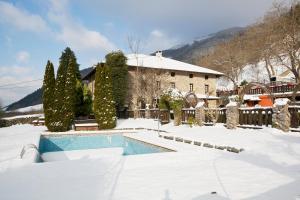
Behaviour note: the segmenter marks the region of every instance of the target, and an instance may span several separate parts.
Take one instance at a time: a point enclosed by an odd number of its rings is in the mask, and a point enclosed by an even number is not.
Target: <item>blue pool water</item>
[[[166,152],[170,151],[170,150],[156,146],[136,140],[126,137],[122,135],[117,134],[115,135],[94,135],[80,136],[76,135],[60,136],[42,136],[40,140],[39,147],[39,152],[41,153],[61,151],[81,150],[88,149],[108,148],[117,147],[123,147],[123,155],[127,155],[144,154],[153,153]]]

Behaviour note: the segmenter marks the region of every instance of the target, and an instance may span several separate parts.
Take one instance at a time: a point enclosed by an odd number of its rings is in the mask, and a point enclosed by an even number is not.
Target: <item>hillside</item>
[[[195,40],[191,43],[190,44],[186,44],[178,45],[172,48],[165,50],[163,50],[163,56],[165,57],[169,57],[177,60],[182,61],[189,63],[195,64],[196,60],[201,56],[205,55],[212,51],[213,47],[221,42],[223,42],[229,40],[235,36],[236,35],[243,32],[247,28],[238,27],[234,27],[232,28],[226,29]]]
[[[39,104],[43,103],[42,102],[42,88],[39,88],[39,89],[30,94],[26,96],[20,100],[16,102],[9,105],[6,110],[9,111],[15,110],[21,108],[27,107]]]

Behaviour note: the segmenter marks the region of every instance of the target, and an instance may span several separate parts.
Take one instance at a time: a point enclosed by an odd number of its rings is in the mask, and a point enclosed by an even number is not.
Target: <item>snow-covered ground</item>
[[[20,108],[12,111],[19,112],[26,112],[35,111],[39,111],[43,110],[43,104],[37,104],[37,105],[25,107],[24,108]]]
[[[30,114],[26,115],[19,115],[11,117],[5,117],[1,119],[10,120],[22,118],[39,117],[44,117],[44,114]]]
[[[41,163],[34,163],[18,164],[22,162],[18,157],[23,145],[29,143],[37,144],[39,135],[45,131],[45,127],[35,127],[28,125],[21,125],[0,129],[0,199],[103,199],[154,199],[171,200],[182,199],[186,200],[257,199],[283,200],[300,198],[300,133],[285,133],[269,128],[258,130],[239,129],[235,130],[228,130],[221,125],[210,127],[195,127],[191,128],[186,125],[175,127],[170,123],[159,128],[168,132],[160,134],[176,136],[195,141],[205,142],[217,145],[227,145],[240,147],[246,150],[238,154],[164,139],[158,136],[157,132],[142,130],[137,133],[126,133],[128,136],[176,150],[176,152],[123,156],[118,155],[101,157],[85,157],[80,159]],[[150,128],[155,130],[158,126],[157,121],[141,119],[118,120],[117,128]],[[218,194],[210,194],[215,191]]]

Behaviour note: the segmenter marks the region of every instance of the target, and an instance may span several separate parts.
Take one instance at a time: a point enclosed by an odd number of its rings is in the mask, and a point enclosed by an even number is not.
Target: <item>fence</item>
[[[269,108],[240,108],[239,111],[239,124],[242,125],[266,126],[272,126],[272,117],[273,111],[271,107],[267,107]],[[212,117],[216,117],[217,123],[226,123],[226,108],[218,108],[214,109],[205,109],[205,123],[209,123],[213,122]],[[299,128],[300,124],[300,107],[294,106],[290,106],[289,111],[291,115],[291,128]],[[195,117],[195,109],[183,109],[182,112],[182,123],[187,123],[189,117]],[[216,116],[211,116],[211,115],[215,115]]]
[[[272,84],[268,86],[268,88],[270,91],[270,92],[274,94],[279,93],[293,92],[296,86],[295,84],[282,84],[278,83],[276,84]],[[217,95],[218,97],[223,96],[227,96],[227,95],[231,96],[232,95],[236,95],[238,94],[238,90],[232,90],[228,91],[217,91]],[[263,94],[264,92],[265,91],[261,88],[259,87],[251,89],[248,92],[247,90],[247,94]]]
[[[242,125],[265,126],[272,126],[272,117],[273,111],[271,107],[263,108],[239,108],[239,124]],[[226,108],[217,108],[211,109],[205,108],[205,123],[212,123],[215,117],[217,123],[226,123]],[[150,109],[150,118],[155,119],[159,118],[162,123],[170,123],[170,113],[168,110]],[[300,124],[300,107],[294,106],[290,106],[289,111],[291,115],[291,128],[299,128]],[[182,123],[188,123],[188,118],[195,118],[195,109],[191,108],[182,109]],[[138,112],[139,118],[146,118],[146,110],[141,108]],[[129,112],[128,116],[133,118],[133,111],[127,111]]]
[[[169,110],[149,109],[150,113],[150,118],[153,119],[160,119],[161,123],[169,123],[170,121],[170,112]],[[139,109],[137,115],[138,113],[138,118],[146,118],[146,109]],[[127,116],[130,118],[134,118],[134,112],[133,110],[129,110]]]
[[[272,108],[252,108],[248,109],[243,108],[239,109],[239,124],[242,125],[249,125],[260,126],[264,125],[267,126],[272,125]]]

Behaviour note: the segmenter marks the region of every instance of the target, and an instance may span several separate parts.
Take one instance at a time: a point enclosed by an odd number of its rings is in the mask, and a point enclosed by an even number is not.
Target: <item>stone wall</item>
[[[202,126],[204,125],[205,121],[205,113],[204,106],[204,102],[199,102],[196,107],[195,112],[195,121],[197,125]]]
[[[226,114],[226,124],[228,129],[233,129],[237,128],[237,127],[239,123],[239,111],[238,106],[236,102],[231,102],[225,107],[227,107]]]
[[[288,109],[289,104],[289,100],[287,99],[276,99],[276,100],[273,107],[272,123],[273,127],[283,131],[286,132],[288,132],[290,128],[291,122],[291,117],[290,113]]]

